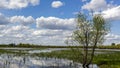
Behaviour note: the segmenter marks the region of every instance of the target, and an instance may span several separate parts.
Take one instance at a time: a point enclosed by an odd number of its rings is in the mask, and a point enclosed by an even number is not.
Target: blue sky
[[[63,18],[69,18],[74,17],[73,12],[77,12],[81,10],[80,9],[83,4],[80,0],[76,0],[72,1],[72,0],[71,1],[65,0],[60,0],[63,4],[63,6],[58,8],[53,8],[51,5],[52,2],[56,0],[40,0],[39,5],[33,6],[29,6],[25,8],[17,9],[10,9],[12,10],[6,9],[8,10],[4,9],[1,9],[1,12],[11,16],[17,15],[32,16],[36,18],[41,16],[50,17],[48,16],[53,16]],[[74,1],[74,5],[73,3]]]
[[[110,44],[113,42],[118,43],[120,43],[120,22],[119,24],[120,18],[120,0],[1,0],[0,5],[0,44],[17,43],[26,43],[52,45],[65,45],[64,42],[66,39],[66,37],[70,35],[74,29],[75,27],[75,23],[74,18],[75,20],[75,14],[80,11],[86,13],[84,14],[89,14],[91,9],[92,11],[93,9],[94,13],[101,13],[105,14],[102,16],[108,21],[110,21],[111,25],[111,32],[107,35],[105,36],[106,40],[104,44]],[[109,43],[110,41],[111,43]]]

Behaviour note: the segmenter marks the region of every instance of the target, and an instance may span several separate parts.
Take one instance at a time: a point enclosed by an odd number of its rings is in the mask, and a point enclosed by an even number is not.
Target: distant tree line
[[[20,43],[18,44],[12,43],[8,44],[0,44],[0,47],[38,47],[42,45],[40,45],[28,44]]]
[[[53,45],[40,45],[30,44],[18,43],[20,44],[11,43],[9,44],[0,44],[0,47],[20,47],[33,48],[83,48],[83,46],[67,46]],[[120,49],[120,44],[111,43],[111,47],[110,45],[103,45],[97,46],[97,48],[102,49],[109,49],[107,48],[112,49]],[[92,46],[87,47],[90,48],[92,48]]]

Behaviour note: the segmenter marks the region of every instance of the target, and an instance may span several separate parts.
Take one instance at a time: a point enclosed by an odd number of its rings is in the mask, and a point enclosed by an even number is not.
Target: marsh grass
[[[96,54],[93,60],[93,64],[97,64],[100,68],[120,68],[120,52],[112,52],[112,54],[110,50],[110,52],[106,51],[106,54]],[[53,58],[51,57],[58,58],[62,58],[72,60],[75,62],[80,62],[81,64],[82,60],[81,57],[82,59],[82,52],[78,51],[80,52],[75,51],[77,52],[73,52],[72,50],[63,50],[61,51],[54,51],[50,53],[46,53],[34,54],[35,55],[42,57],[48,57]]]

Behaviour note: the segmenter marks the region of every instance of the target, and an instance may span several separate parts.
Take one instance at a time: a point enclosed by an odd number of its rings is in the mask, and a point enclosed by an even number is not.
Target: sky
[[[82,12],[86,14],[90,14],[91,10],[95,11],[94,12],[94,14],[101,13],[102,13],[105,20],[109,22],[111,26],[111,31],[105,36],[106,42],[105,40],[104,44],[109,44],[114,43],[119,44],[120,42],[120,4],[120,0],[0,0],[0,44],[5,44],[14,43],[18,44],[19,43],[23,43],[36,44],[41,45],[39,44],[46,45],[65,45],[64,41],[65,41],[68,36],[72,33],[75,28],[76,24],[75,19],[76,15],[78,12]]]

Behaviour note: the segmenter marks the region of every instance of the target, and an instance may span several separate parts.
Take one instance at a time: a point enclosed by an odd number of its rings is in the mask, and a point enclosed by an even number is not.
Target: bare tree
[[[106,23],[103,17],[101,17],[103,16],[99,14],[97,15],[93,15],[92,20],[90,20],[90,16],[88,17],[81,13],[80,12],[77,16],[76,20],[77,24],[76,30],[74,31],[71,37],[72,42],[75,43],[72,45],[77,44],[78,46],[82,45],[83,47],[83,63],[82,61],[83,65],[83,68],[87,68],[86,67],[88,68],[90,64],[91,64],[94,57],[94,54],[96,46],[103,43],[104,41],[104,36],[108,33],[109,29],[109,27],[108,23]],[[90,53],[88,53],[89,46],[92,46],[92,52]]]

